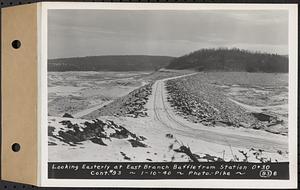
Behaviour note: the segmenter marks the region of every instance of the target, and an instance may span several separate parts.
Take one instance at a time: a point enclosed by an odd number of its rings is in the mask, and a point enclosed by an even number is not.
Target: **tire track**
[[[200,139],[208,142],[220,144],[226,146],[230,146],[246,148],[250,148],[254,147],[256,148],[260,148],[269,152],[275,152],[278,150],[287,150],[288,148],[287,144],[276,142],[276,139],[272,140],[245,136],[237,134],[229,134],[220,132],[212,131],[205,129],[200,129],[201,125],[198,129],[193,128],[179,120],[174,117],[174,113],[172,113],[172,110],[169,110],[167,105],[166,99],[164,96],[165,93],[164,82],[166,79],[162,80],[154,82],[153,93],[154,99],[153,104],[154,116],[157,121],[170,130],[174,133],[185,136],[197,139]],[[191,125],[194,123],[190,123]]]

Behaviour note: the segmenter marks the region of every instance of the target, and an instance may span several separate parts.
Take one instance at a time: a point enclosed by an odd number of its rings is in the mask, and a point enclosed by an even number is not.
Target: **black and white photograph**
[[[297,64],[289,62],[289,14],[287,10],[221,10],[110,10],[58,9],[48,11],[48,61],[47,65],[48,115],[48,162],[143,162],[148,163],[165,162],[256,163],[272,163],[289,162],[289,64]]]

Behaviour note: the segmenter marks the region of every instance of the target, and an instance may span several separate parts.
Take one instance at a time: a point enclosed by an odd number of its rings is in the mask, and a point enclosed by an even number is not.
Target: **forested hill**
[[[173,57],[163,56],[157,56],[135,55],[113,55],[111,56],[97,56],[79,57],[56,59],[52,59],[48,60],[48,71],[152,71],[157,70],[164,67],[168,65]]]
[[[225,49],[202,49],[172,60],[170,64],[165,68],[172,69],[190,69],[212,71],[236,71],[259,72],[279,72],[284,73],[288,72],[288,57],[279,55],[262,53],[256,53],[238,49]]]

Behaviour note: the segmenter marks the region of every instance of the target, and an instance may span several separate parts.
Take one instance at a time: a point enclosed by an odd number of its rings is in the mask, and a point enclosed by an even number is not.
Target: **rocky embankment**
[[[148,147],[143,141],[147,139],[143,136],[139,136],[131,132],[124,127],[115,123],[111,120],[107,120],[103,121],[98,119],[90,121],[84,120],[79,120],[68,118],[51,118],[48,128],[48,132],[49,140],[48,145],[53,146],[57,145],[58,142],[63,143],[63,144],[76,147],[77,145],[81,145],[84,141],[90,141],[94,143],[99,145],[106,146],[114,139],[120,139],[128,142],[134,147]]]
[[[140,117],[144,117],[148,116],[147,113],[147,109],[144,107],[148,100],[149,96],[152,92],[152,83],[145,85],[131,92],[127,95],[118,99],[107,105],[106,105],[99,109],[87,115],[82,117],[82,118],[87,119],[93,119],[97,118],[101,116],[117,116],[117,117],[121,116],[137,118]]]
[[[283,131],[269,130],[269,127],[282,123],[276,116],[272,116],[262,113],[253,113],[249,112],[245,109],[229,100],[225,94],[213,85],[208,83],[201,83],[201,81],[193,81],[192,77],[187,77],[184,79],[176,79],[167,81],[166,86],[168,93],[168,100],[178,113],[188,120],[195,123],[201,123],[207,126],[213,126],[217,125],[250,128],[257,129],[262,129],[270,132],[282,134],[287,134]]]

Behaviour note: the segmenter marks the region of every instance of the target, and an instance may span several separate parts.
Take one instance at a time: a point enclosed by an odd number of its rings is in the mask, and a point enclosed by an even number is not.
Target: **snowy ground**
[[[281,161],[288,161],[288,137],[251,129],[227,127],[218,126],[214,127],[207,127],[202,125],[189,122],[175,113],[166,100],[167,96],[165,86],[166,79],[156,80],[153,86],[152,92],[146,105],[147,110],[149,117],[142,117],[138,118],[126,117],[103,116],[98,119],[105,123],[103,130],[98,137],[93,136],[93,130],[87,130],[86,120],[71,118],[53,117],[49,117],[49,127],[51,127],[51,134],[49,137],[49,161],[141,161],[145,162],[158,161],[164,161],[168,162],[173,161],[191,161],[188,151],[184,152],[182,151],[184,147],[189,149],[193,156],[200,161],[215,161],[219,160],[232,161],[248,161],[252,162]],[[74,131],[74,125],[78,127],[77,131],[73,136],[63,135],[67,131]],[[64,125],[61,121],[70,121],[73,125]],[[112,126],[109,121],[116,123]],[[118,132],[118,130],[123,130],[123,132]],[[115,135],[119,133],[123,135]]]

